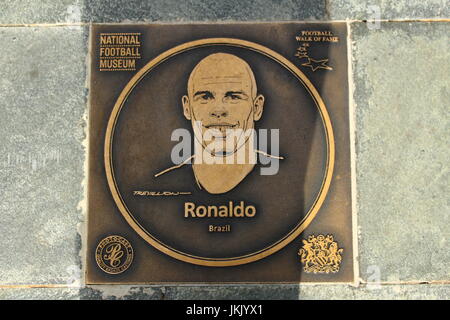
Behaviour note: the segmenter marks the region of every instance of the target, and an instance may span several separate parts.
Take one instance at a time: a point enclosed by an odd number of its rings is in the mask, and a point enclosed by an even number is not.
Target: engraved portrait
[[[255,148],[255,124],[263,115],[265,98],[263,94],[258,92],[257,83],[253,71],[247,62],[235,55],[227,53],[214,53],[202,59],[194,68],[190,74],[187,84],[187,93],[181,97],[183,115],[191,123],[197,144],[202,149],[179,165],[174,166],[157,173],[155,177],[167,173],[191,162],[196,182],[201,189],[213,194],[219,194],[227,192],[236,186],[255,168],[257,156],[279,160],[284,158],[277,155],[272,155]],[[197,161],[206,154],[210,161]],[[244,158],[238,159],[240,153]],[[204,138],[210,136],[210,141]]]

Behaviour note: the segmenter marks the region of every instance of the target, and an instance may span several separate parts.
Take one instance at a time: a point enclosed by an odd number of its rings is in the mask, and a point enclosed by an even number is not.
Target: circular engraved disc
[[[96,249],[95,256],[97,264],[103,271],[109,274],[119,274],[123,272],[128,269],[131,264],[133,260],[134,253],[131,245],[128,240],[120,236],[116,235],[112,235],[107,237],[100,241]]]
[[[208,38],[185,43],[163,52],[149,62],[132,77],[119,96],[112,110],[106,130],[104,156],[107,181],[117,207],[130,226],[148,243],[165,254],[188,263],[213,267],[232,266],[249,263],[267,257],[283,248],[297,237],[312,221],[324,202],[331,183],[335,159],[335,144],[332,126],[326,107],[318,92],[309,80],[292,62],[273,50],[253,42],[229,38]],[[174,129],[181,128],[192,133],[193,127],[183,109],[187,101],[188,79],[196,65],[206,57],[217,53],[235,56],[247,63],[254,76],[260,98],[259,103],[264,103],[264,110],[254,122],[255,130],[265,129],[269,140],[275,130],[279,133],[279,170],[274,175],[262,175],[259,164],[236,186],[224,192],[211,192],[198,181],[192,165],[188,164],[167,170],[172,166],[171,153],[176,142],[170,139]],[[214,208],[237,212],[248,210],[249,216],[240,218],[233,216],[204,216],[205,210]],[[187,208],[203,208],[196,217],[186,213]],[[229,76],[231,85],[237,83]],[[215,85],[215,77],[208,84]],[[242,94],[237,88],[233,94]],[[273,143],[268,150],[273,153]]]

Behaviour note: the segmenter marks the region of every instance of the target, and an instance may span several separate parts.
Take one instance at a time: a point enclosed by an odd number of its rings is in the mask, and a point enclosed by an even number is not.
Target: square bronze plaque
[[[87,270],[87,284],[124,283],[260,283],[353,282],[355,277],[353,238],[351,152],[347,47],[347,28],[345,23],[243,23],[239,24],[186,24],[92,25],[90,36],[90,87]]]

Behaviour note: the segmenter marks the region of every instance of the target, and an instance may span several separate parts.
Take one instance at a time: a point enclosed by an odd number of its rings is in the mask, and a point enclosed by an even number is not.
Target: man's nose
[[[220,119],[221,118],[227,117],[228,113],[226,110],[222,109],[216,109],[212,111],[211,110],[210,115],[213,119],[214,118]]]

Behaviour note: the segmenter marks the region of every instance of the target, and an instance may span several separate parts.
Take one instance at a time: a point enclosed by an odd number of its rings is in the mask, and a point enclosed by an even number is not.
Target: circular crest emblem
[[[122,237],[117,235],[113,235],[107,237],[100,241],[96,249],[95,253],[97,265],[105,272],[109,274],[119,274],[123,272],[128,269],[132,262],[134,254],[133,249],[129,241]]]

